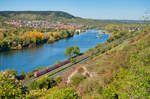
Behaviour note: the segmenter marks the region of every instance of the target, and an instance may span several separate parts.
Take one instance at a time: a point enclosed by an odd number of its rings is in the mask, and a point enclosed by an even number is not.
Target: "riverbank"
[[[11,35],[7,37],[6,36],[5,38],[3,33],[0,33],[0,46],[1,44],[0,48],[0,52],[4,51],[13,50],[19,50],[25,48],[32,48],[45,43],[53,43],[59,40],[71,37],[77,33],[79,33],[74,30],[72,30],[66,29],[68,30],[64,29],[66,30],[61,29],[63,30],[52,31],[44,33],[40,32],[36,31],[38,30],[31,31],[27,31],[22,34],[19,34],[15,36],[11,36]]]

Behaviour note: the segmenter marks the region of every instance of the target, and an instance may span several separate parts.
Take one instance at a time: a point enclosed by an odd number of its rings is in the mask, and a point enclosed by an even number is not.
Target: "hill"
[[[0,16],[9,17],[13,16],[12,15],[16,16],[20,14],[30,14],[44,16],[51,16],[52,15],[56,17],[60,17],[71,18],[76,18],[74,16],[68,13],[61,11],[0,11]]]
[[[56,22],[54,21],[64,21],[66,19],[74,19],[78,18],[68,13],[61,11],[0,11],[0,17],[2,21],[2,19],[7,20],[41,20],[52,21]]]
[[[69,23],[67,22],[76,23],[82,23],[88,25],[103,26],[107,24],[115,24],[132,23],[139,23],[140,21],[124,20],[103,20],[93,19],[89,19],[78,17],[75,16],[63,11],[0,11],[0,20],[1,22],[5,21],[16,20],[40,20],[52,22],[56,22],[60,21],[58,22]]]

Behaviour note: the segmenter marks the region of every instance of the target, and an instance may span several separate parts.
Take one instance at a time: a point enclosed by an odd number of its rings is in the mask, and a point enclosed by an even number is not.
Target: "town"
[[[30,21],[26,20],[10,20],[12,21],[7,22],[9,21],[5,21],[6,24],[10,24],[15,25],[21,27],[27,27],[36,28],[40,28],[55,29],[63,29],[72,28],[70,29],[80,28],[84,26],[83,24],[77,23],[69,23],[65,24],[60,22],[53,23],[45,21],[39,20],[34,20]]]

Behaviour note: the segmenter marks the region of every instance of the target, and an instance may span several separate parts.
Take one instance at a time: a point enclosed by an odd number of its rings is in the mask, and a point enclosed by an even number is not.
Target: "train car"
[[[53,66],[40,71],[36,72],[34,76],[37,77],[38,77],[46,73],[51,71],[64,65],[70,62],[70,60],[66,60],[64,61],[59,63]]]
[[[60,67],[70,62],[68,61],[70,60],[66,60],[63,62],[61,62],[52,67],[47,68],[47,70],[48,72],[55,69]]]
[[[46,69],[36,72],[34,76],[37,77],[42,75],[46,73],[47,73]]]

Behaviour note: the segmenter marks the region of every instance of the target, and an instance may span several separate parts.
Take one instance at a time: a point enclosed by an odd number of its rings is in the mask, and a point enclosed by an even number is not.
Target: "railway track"
[[[31,81],[40,79],[42,77],[47,75],[51,77],[51,78],[55,78],[57,76],[62,74],[62,73],[75,66],[78,64],[84,63],[88,61],[89,59],[90,61],[89,55],[92,53],[88,53],[88,54],[80,56],[79,55],[79,60],[78,60],[74,63],[69,63],[62,66],[56,69],[49,72],[38,77],[32,78],[24,82],[23,81],[23,85],[26,85],[31,82]],[[104,49],[113,44],[119,41],[120,40],[115,40],[117,41],[114,41],[100,48],[99,50]],[[117,46],[124,42],[125,41],[126,41],[130,38],[126,38],[128,39],[123,40],[117,44]],[[97,53],[98,50],[97,50],[94,52],[98,54],[94,56],[96,56],[101,54],[103,53],[99,52]],[[81,60],[80,57],[83,57]],[[107,49],[106,51],[108,51]]]

